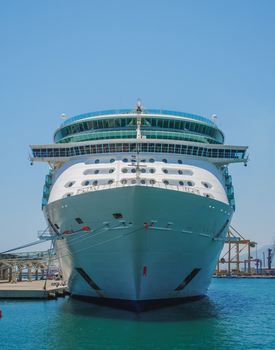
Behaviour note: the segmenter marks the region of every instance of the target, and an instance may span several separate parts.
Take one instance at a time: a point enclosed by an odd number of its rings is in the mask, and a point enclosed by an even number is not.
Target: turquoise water
[[[29,349],[100,349],[172,349],[176,350],[185,349],[239,349],[275,349],[275,280],[227,279],[214,279],[209,290],[208,297],[197,302],[140,313],[135,313],[98,306],[66,298],[50,301],[0,301],[0,308],[4,314],[0,321],[0,349]]]

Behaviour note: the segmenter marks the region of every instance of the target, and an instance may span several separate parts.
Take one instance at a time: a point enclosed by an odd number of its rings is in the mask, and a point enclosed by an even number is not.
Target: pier
[[[55,265],[50,265],[50,261],[55,258],[54,250],[49,250],[47,251],[10,254],[0,254],[0,298],[9,299],[46,299],[66,295],[66,285],[62,278],[59,267]]]

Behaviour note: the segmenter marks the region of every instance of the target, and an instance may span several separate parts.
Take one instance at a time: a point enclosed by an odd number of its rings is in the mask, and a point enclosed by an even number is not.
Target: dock
[[[48,281],[43,280],[35,281],[30,282],[28,281],[13,283],[6,281],[0,281],[0,299],[51,299],[65,296],[67,293],[67,287],[63,282],[59,281],[47,280]]]

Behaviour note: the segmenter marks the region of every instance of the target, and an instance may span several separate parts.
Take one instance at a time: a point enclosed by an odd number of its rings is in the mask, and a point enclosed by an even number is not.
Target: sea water
[[[68,298],[48,301],[0,301],[0,307],[2,314],[0,321],[0,349],[30,350],[35,349],[99,349],[134,349],[212,349],[232,350],[253,349],[275,349],[275,279],[213,279],[207,297],[199,301],[145,312],[137,313],[89,304]]]

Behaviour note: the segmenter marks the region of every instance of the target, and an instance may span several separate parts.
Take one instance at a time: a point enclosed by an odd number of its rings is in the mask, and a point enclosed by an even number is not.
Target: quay
[[[56,264],[50,264],[57,259],[53,250],[45,251],[10,254],[0,254],[0,299],[49,299],[67,295],[67,287],[65,283],[62,279],[62,274],[59,268]]]
[[[21,282],[13,283],[6,281],[0,281],[0,299],[50,299],[65,296],[67,292],[66,291],[66,286],[63,282],[59,281],[47,280],[40,280],[31,282],[25,281]]]

